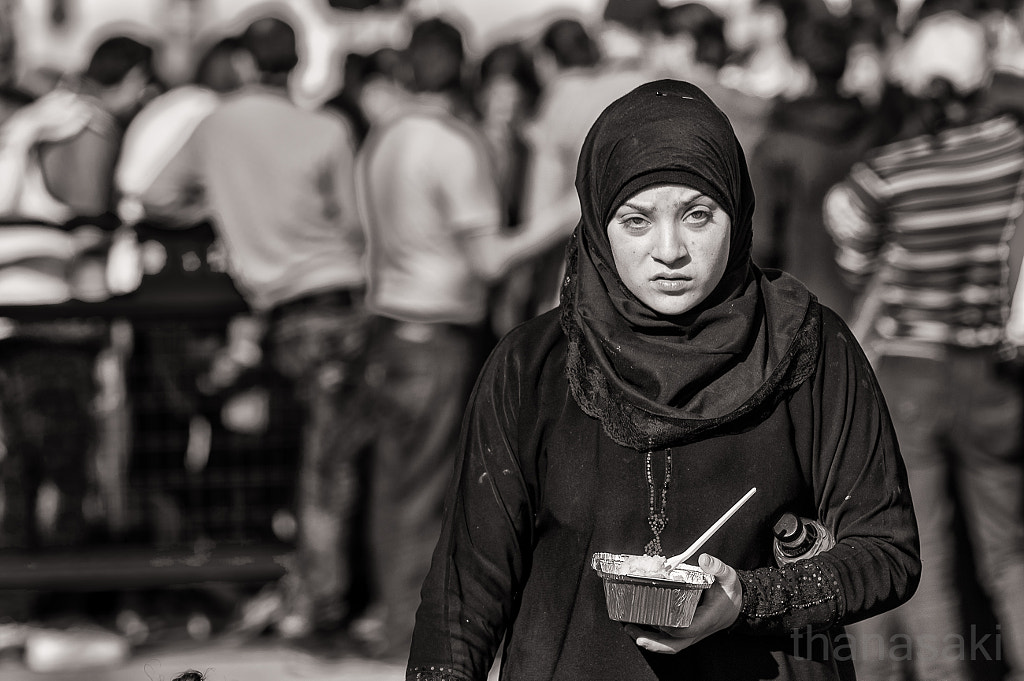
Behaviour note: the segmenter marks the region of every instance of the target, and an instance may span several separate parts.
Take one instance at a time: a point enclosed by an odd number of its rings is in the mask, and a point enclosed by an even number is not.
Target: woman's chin
[[[658,292],[653,292],[646,296],[642,301],[654,311],[661,315],[669,317],[681,315],[693,309],[700,300],[691,291],[674,293]]]
[[[649,301],[645,300],[644,303],[654,311],[663,316],[678,316],[687,312],[693,309],[695,303],[691,300],[685,300],[681,298],[673,298],[669,296],[663,296],[662,299]]]

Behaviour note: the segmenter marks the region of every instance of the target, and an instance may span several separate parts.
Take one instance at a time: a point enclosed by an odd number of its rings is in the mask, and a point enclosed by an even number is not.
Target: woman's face
[[[695,189],[675,184],[652,186],[630,197],[616,211],[607,227],[614,263],[620,278],[634,295],[653,310],[664,315],[678,315],[693,309],[713,291],[725,273],[729,252],[731,219],[715,201]]]

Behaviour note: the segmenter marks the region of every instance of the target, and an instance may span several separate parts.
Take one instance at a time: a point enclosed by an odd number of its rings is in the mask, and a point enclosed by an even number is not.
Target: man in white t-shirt
[[[272,15],[256,17],[241,37],[259,72],[258,79],[227,95],[196,124],[190,136],[136,198],[149,218],[166,226],[192,225],[199,216],[208,215],[227,255],[229,273],[251,309],[268,323],[265,341],[270,363],[290,384],[304,416],[296,501],[297,528],[295,564],[282,586],[286,592],[285,614],[275,623],[280,634],[288,638],[333,637],[348,615],[353,566],[348,550],[356,521],[358,460],[370,435],[355,388],[361,382],[368,320],[364,310],[363,240],[355,204],[353,175],[355,140],[345,121],[332,113],[302,108],[291,99],[288,80],[299,61],[295,31],[287,22]]]
[[[361,151],[357,172],[358,197],[367,239],[368,282],[367,306],[376,317],[367,378],[376,406],[377,441],[374,453],[371,534],[379,596],[373,612],[358,628],[373,655],[404,659],[408,652],[420,590],[439,533],[444,492],[451,476],[460,423],[468,396],[489,346],[487,327],[489,287],[513,265],[565,237],[566,215],[577,209],[574,201],[552,206],[542,219],[514,230],[502,231],[502,210],[495,175],[479,131],[458,115],[463,49],[460,31],[441,19],[428,19],[415,26],[406,54],[413,77],[413,95],[401,100],[403,108],[375,126]]]

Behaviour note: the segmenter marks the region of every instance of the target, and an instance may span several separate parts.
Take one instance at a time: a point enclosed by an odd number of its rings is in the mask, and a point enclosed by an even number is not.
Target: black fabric
[[[841,626],[894,607],[912,594],[920,569],[914,518],[904,469],[887,411],[868,363],[846,325],[830,310],[821,310],[820,348],[810,377],[766,415],[741,417],[727,431],[667,450],[673,461],[662,542],[669,555],[684,549],[755,483],[758,491],[703,548],[737,570],[744,585],[744,608],[736,627],[700,642],[678,655],[660,655],[640,650],[621,623],[609,620],[601,579],[589,565],[594,552],[641,553],[651,536],[645,458],[609,439],[598,421],[584,414],[571,397],[565,377],[567,344],[555,311],[523,324],[503,339],[481,373],[465,423],[460,454],[440,541],[422,595],[407,678],[484,681],[503,641],[502,678],[556,681],[760,680],[803,681],[849,678],[834,667],[845,653],[814,637],[810,652],[798,651],[796,633],[806,639],[809,632],[839,633]],[[784,511],[819,518],[836,535],[836,547],[798,565],[777,569],[772,553],[772,526]]]
[[[806,378],[817,351],[817,314],[808,290],[787,274],[760,272],[750,259],[754,197],[743,153],[727,118],[701,90],[686,82],[663,80],[643,85],[611,104],[597,120],[586,139],[578,165],[576,183],[583,213],[568,246],[567,273],[562,292],[562,325],[570,342],[567,372],[575,400],[586,413],[601,420],[609,437],[622,445],[642,451],[684,442],[775,403]],[[606,230],[608,222],[619,204],[646,187],[669,183],[695,188],[715,200],[732,219],[727,269],[716,289],[695,309],[676,317],[662,316],[639,301],[624,285],[616,272]]]

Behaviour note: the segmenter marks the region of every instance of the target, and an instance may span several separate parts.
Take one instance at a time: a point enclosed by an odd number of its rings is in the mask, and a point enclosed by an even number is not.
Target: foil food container
[[[624,564],[632,556],[625,554],[595,553],[592,559],[592,567],[601,577],[603,582],[608,614],[612,620],[639,624],[682,628],[689,626],[704,590],[712,585],[714,578],[698,568],[680,567],[669,573],[669,578],[623,574]]]

